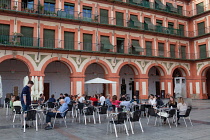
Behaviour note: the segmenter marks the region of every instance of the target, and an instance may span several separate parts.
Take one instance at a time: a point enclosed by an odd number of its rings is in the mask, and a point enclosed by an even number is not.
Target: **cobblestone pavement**
[[[138,140],[136,139],[147,140],[157,139],[160,140],[195,140],[193,139],[202,140],[210,140],[210,100],[193,100],[193,108],[191,114],[191,118],[194,126],[193,127],[188,123],[188,127],[186,128],[182,119],[180,122],[181,123],[177,128],[172,124],[171,130],[168,125],[160,125],[154,126],[154,119],[152,117],[149,125],[146,124],[148,119],[142,117],[142,124],[144,129],[144,133],[141,132],[138,124],[135,125],[135,131],[134,129],[135,134],[131,134],[129,130],[129,137],[123,132],[118,133],[119,138],[115,138],[115,134],[111,133],[107,134],[107,122],[106,117],[102,117],[102,124],[97,123],[95,125],[91,122],[86,125],[84,123],[72,122],[68,113],[68,124],[67,122],[68,128],[65,128],[63,123],[56,123],[56,127],[52,130],[44,130],[40,125],[37,133],[34,128],[30,128],[26,130],[26,133],[23,133],[20,122],[17,116],[15,123],[12,123],[12,118],[7,116],[6,117],[5,109],[0,108],[0,140],[22,140],[26,139],[35,140],[99,140],[97,139],[104,140],[111,140],[115,139],[126,140]]]

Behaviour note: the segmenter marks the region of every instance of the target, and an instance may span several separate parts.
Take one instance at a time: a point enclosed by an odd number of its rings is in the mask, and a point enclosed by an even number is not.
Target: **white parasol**
[[[105,83],[109,84],[107,83],[113,84],[117,83],[109,80],[108,80],[100,78],[95,78],[91,80],[85,82],[85,84],[98,84],[100,83],[104,84],[102,83],[107,84]]]
[[[43,80],[42,75],[39,80],[39,94],[43,94],[43,89],[44,91],[43,87],[44,89],[43,84]]]
[[[29,78],[28,76],[25,76],[23,82],[23,87],[24,87],[28,84]]]

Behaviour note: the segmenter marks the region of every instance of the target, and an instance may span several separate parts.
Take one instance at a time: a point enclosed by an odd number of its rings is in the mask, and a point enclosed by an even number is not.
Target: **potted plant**
[[[13,10],[16,10],[17,8],[17,6],[13,6]]]
[[[40,4],[38,6],[38,13],[43,14],[43,12],[44,6]]]

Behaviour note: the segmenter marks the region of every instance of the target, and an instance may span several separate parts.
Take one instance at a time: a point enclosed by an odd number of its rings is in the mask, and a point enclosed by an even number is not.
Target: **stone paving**
[[[20,121],[17,118],[15,123],[12,123],[11,117],[6,117],[5,109],[0,109],[0,140],[23,140],[27,139],[34,140],[99,140],[97,139],[104,140],[110,140],[114,139],[127,140],[135,140],[139,139],[144,140],[150,140],[154,139],[163,140],[195,140],[193,139],[202,140],[210,140],[210,100],[193,100],[193,109],[191,113],[191,118],[194,126],[193,127],[188,123],[188,127],[186,128],[182,119],[180,122],[182,124],[177,127],[176,128],[173,124],[171,130],[168,125],[164,125],[154,126],[154,118],[151,118],[150,124],[148,125],[145,123],[147,122],[146,118],[142,118],[142,124],[144,129],[144,133],[141,132],[138,124],[136,124],[133,136],[129,130],[129,137],[124,132],[118,133],[119,138],[115,138],[115,134],[113,133],[106,134],[107,128],[107,120],[103,116],[101,124],[96,123],[98,124],[88,123],[85,127],[84,123],[72,122],[68,114],[68,128],[65,128],[63,123],[56,123],[55,129],[51,130],[45,130],[39,126],[38,132],[36,132],[34,128],[27,129],[25,134],[22,130]]]

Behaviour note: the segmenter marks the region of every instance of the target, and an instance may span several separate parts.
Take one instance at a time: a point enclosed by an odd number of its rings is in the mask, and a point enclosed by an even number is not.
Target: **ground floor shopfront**
[[[128,94],[131,98],[133,94],[139,94],[140,98],[144,99],[148,97],[149,94],[159,94],[164,93],[164,97],[168,97],[174,94],[174,77],[186,77],[186,97],[193,98],[204,99],[208,98],[208,93],[210,93],[210,66],[209,61],[200,62],[190,61],[184,61],[153,58],[143,58],[115,56],[104,56],[103,54],[95,55],[83,55],[82,53],[74,54],[48,53],[47,52],[43,53],[39,52],[24,51],[0,50],[0,74],[2,78],[3,90],[3,98],[8,93],[14,93],[18,94],[21,92],[23,85],[23,78],[26,76],[36,76],[39,78],[41,75],[44,80],[44,92],[47,97],[54,93],[57,98],[60,93],[68,93],[72,95],[80,95],[84,93],[88,95],[98,94],[101,93],[115,95]],[[114,84],[92,84],[86,85],[85,81],[98,77],[117,82]]]

